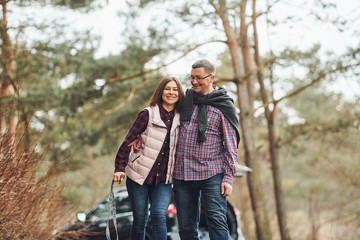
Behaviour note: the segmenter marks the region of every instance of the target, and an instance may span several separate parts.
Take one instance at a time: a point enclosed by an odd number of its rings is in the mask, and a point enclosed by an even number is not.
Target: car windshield
[[[130,200],[129,199],[126,192],[118,192],[120,193],[115,193],[116,207],[116,213],[119,214],[128,212],[132,212]],[[87,218],[91,221],[94,222],[94,221],[98,221],[101,219],[107,219],[108,215],[108,203],[107,199],[97,205],[89,214]],[[110,218],[112,217],[111,215]]]

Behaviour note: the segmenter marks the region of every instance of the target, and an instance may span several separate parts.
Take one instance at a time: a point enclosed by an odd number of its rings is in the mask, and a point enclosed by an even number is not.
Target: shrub
[[[2,135],[0,139],[0,233],[1,239],[5,240],[10,239],[14,240],[21,239],[51,239],[51,233],[59,223],[62,215],[62,202],[59,197],[61,191],[60,184],[56,183],[53,176],[41,177],[41,167],[44,162],[42,157],[37,154],[34,147],[25,142],[24,138],[17,138],[14,144],[10,144],[6,135]]]

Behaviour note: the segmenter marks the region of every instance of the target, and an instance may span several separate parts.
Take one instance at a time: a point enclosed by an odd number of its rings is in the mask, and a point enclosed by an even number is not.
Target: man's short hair
[[[192,69],[201,68],[202,66],[205,70],[207,72],[215,74],[215,67],[211,62],[206,59],[199,59],[201,60],[197,60],[192,66]]]

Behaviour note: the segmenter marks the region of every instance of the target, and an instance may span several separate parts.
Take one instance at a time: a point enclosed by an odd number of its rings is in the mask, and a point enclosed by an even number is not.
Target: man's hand
[[[232,185],[230,183],[226,182],[222,182],[221,185],[221,194],[224,196],[230,196],[232,193]]]
[[[119,182],[120,184],[125,177],[126,176],[124,172],[116,172],[115,174],[114,172],[113,178],[114,182]]]

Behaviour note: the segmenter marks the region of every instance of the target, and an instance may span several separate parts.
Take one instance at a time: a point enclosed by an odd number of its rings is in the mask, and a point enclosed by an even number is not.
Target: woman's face
[[[163,104],[164,104],[168,106],[173,106],[178,102],[179,98],[179,91],[177,85],[175,81],[171,81],[167,83],[163,91],[162,96]]]

